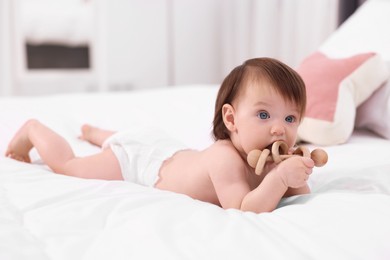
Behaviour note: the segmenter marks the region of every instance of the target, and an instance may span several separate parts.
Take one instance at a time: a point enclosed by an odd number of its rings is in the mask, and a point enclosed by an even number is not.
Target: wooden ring
[[[264,149],[261,153],[258,160],[256,165],[255,172],[258,176],[259,175],[262,173],[264,166],[267,161],[268,155],[269,157],[270,151],[268,149]]]
[[[277,141],[273,143],[272,148],[272,157],[274,162],[276,163],[280,163],[282,160],[283,159],[279,156],[288,154],[288,146],[285,142],[279,141]]]
[[[256,168],[256,165],[259,158],[261,154],[261,150],[256,149],[251,151],[250,151],[247,156],[247,161],[249,165],[253,168]]]
[[[299,155],[303,157],[306,157],[311,158],[311,156],[310,152],[308,148],[304,146],[300,146],[292,153],[295,155]]]

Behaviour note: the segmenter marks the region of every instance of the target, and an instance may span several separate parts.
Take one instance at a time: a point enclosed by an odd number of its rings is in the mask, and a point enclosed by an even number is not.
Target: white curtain
[[[12,64],[11,60],[10,47],[11,43],[9,37],[10,32],[9,23],[9,0],[0,0],[0,95],[7,95],[11,93],[10,85],[11,79],[10,75],[11,71],[10,67]]]
[[[338,11],[338,0],[242,0],[238,1],[234,0],[226,0],[222,19],[224,24],[222,33],[223,43],[223,69],[225,73],[244,60],[254,57],[267,56],[279,59],[291,66],[296,67],[305,56],[316,50],[319,46],[337,27]]]

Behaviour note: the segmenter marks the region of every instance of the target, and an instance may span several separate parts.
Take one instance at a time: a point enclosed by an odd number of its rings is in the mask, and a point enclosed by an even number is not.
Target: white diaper
[[[118,159],[124,180],[152,187],[156,184],[159,178],[159,171],[163,162],[178,151],[188,149],[185,145],[174,139],[160,129],[152,128],[144,128],[142,129],[136,129],[128,131],[116,133],[107,139],[102,146],[103,149],[110,147]]]

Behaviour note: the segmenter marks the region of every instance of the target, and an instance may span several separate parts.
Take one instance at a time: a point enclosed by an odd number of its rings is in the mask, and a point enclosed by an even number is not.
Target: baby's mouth
[[[268,149],[269,151],[273,151],[272,150],[273,143],[270,144],[263,149]]]

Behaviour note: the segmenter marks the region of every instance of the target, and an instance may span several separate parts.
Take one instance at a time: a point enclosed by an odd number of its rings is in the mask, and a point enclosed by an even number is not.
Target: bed
[[[360,121],[346,142],[342,144],[323,146],[329,156],[329,163],[324,167],[315,169],[309,181],[313,193],[283,199],[273,212],[258,214],[231,209],[225,210],[217,206],[192,199],[184,195],[159,190],[121,181],[88,180],[54,174],[40,160],[34,149],[30,154],[35,164],[27,164],[0,156],[0,259],[31,259],[35,260],[56,259],[215,259],[389,259],[390,209],[390,140]],[[0,153],[4,154],[8,142],[20,126],[29,118],[37,118],[62,135],[68,140],[78,155],[86,155],[95,152],[99,149],[78,139],[81,125],[87,123],[113,130],[124,130],[136,125],[159,127],[194,149],[203,149],[212,142],[210,131],[215,97],[218,89],[217,85],[191,85],[126,92],[61,94],[48,96],[20,97],[1,97],[0,102]],[[338,53],[345,40],[358,37],[355,27],[364,24],[375,24],[375,19],[387,19],[389,25],[390,2],[381,0],[371,0],[366,3],[352,18],[324,43],[320,50],[339,57],[348,54]],[[386,61],[390,59],[386,35],[370,48],[372,41],[364,40],[345,50],[351,54],[367,50],[380,52]],[[363,114],[367,105],[368,100],[357,108]],[[372,34],[370,27],[366,25],[365,30]],[[311,149],[317,145],[308,144]],[[386,82],[383,87],[390,88]]]

